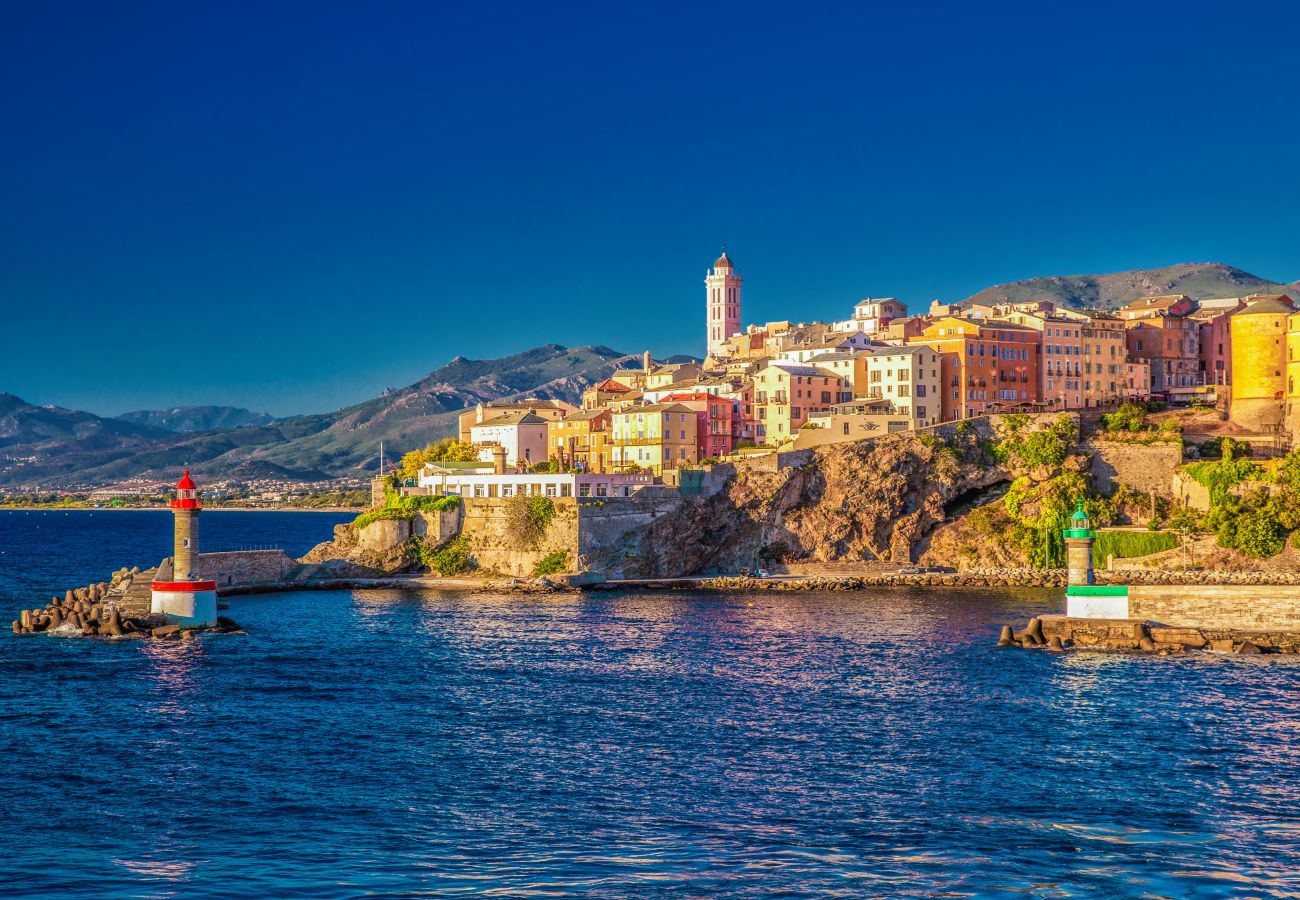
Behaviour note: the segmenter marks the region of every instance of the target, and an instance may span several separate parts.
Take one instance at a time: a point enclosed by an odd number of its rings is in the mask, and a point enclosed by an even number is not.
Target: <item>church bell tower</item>
[[[715,261],[711,270],[706,276],[707,342],[707,356],[720,356],[722,346],[729,337],[741,331],[741,291],[742,279],[727,256],[724,248],[723,252]]]

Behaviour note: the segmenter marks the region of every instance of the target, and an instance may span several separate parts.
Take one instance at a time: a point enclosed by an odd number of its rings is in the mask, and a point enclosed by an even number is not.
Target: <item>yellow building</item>
[[[1296,311],[1290,299],[1282,294],[1249,299],[1246,307],[1230,315],[1231,375],[1229,417],[1233,422],[1247,428],[1261,430],[1282,424],[1286,391],[1287,347],[1288,321]]]
[[[657,474],[680,467],[684,463],[693,463],[699,460],[697,436],[697,412],[681,404],[669,403],[630,407],[612,412],[609,454],[611,472],[622,472],[633,470],[650,471]]]
[[[868,399],[887,401],[889,414],[910,418],[912,428],[938,424],[942,415],[942,359],[938,351],[927,345],[906,345],[875,349],[867,359],[867,373],[866,392],[862,395]]]
[[[577,469],[585,472],[605,474],[609,472],[609,451],[608,442],[611,413],[605,409],[578,410],[561,420],[548,422],[548,443],[550,458],[565,468]]]

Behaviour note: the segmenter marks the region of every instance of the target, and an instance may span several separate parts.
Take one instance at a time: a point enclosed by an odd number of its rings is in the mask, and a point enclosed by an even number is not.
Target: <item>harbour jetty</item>
[[[1052,650],[1079,648],[1137,651],[1167,655],[1195,650],[1241,653],[1300,653],[1300,589],[1290,584],[1264,584],[1257,581],[1232,582],[1203,580],[1194,584],[1175,584],[1165,581],[1099,583],[1093,563],[1093,546],[1096,536],[1081,501],[1062,535],[1066,545],[1068,563],[1065,613],[1035,617],[1019,632],[1006,625],[997,643],[1004,647],[1045,647]]]

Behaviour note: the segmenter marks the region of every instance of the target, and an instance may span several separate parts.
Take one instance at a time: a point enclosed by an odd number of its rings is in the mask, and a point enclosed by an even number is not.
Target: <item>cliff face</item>
[[[720,492],[708,498],[686,502],[642,530],[622,571],[628,577],[655,577],[734,571],[787,561],[842,562],[883,560],[903,564],[912,561],[915,549],[945,517],[944,505],[965,494],[1007,479],[1007,472],[988,455],[985,435],[979,428],[941,429],[942,438],[930,435],[896,435],[815,449],[806,465],[769,472],[744,469]]]

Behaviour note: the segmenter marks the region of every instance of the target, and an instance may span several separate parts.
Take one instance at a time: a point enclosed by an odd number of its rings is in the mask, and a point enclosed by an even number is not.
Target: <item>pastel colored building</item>
[[[1174,396],[1191,397],[1201,383],[1200,342],[1200,324],[1188,317],[1153,314],[1127,321],[1126,335],[1129,357],[1146,360],[1150,364],[1152,393]]]
[[[661,403],[625,408],[611,413],[610,466],[613,471],[644,470],[657,474],[699,461],[696,411],[680,404]]]
[[[454,495],[469,499],[506,498],[518,495],[563,498],[623,498],[632,496],[638,490],[653,483],[653,476],[646,474],[576,473],[510,473],[500,474],[479,470],[449,471],[427,466],[417,479],[417,486],[432,495]]]
[[[877,348],[866,356],[866,399],[886,401],[886,414],[907,419],[913,429],[939,423],[942,412],[942,356],[935,348],[925,345],[907,345],[898,347]]]
[[[839,402],[847,388],[843,379],[829,370],[789,363],[771,363],[756,373],[753,380],[755,423],[755,441],[771,445],[779,445],[790,441],[811,415],[826,411]]]
[[[776,355],[775,362],[790,362],[802,365],[810,365],[813,358],[827,353],[863,351],[870,348],[874,342],[864,333],[859,331],[848,333],[836,333],[788,348]]]
[[[855,304],[852,319],[833,323],[832,328],[836,331],[848,332],[861,331],[871,335],[884,329],[892,320],[906,317],[906,306],[895,298],[867,298]]]
[[[854,351],[835,351],[812,357],[807,364],[836,374],[844,381],[844,387],[839,402],[846,402],[856,397],[865,397],[867,393],[867,361],[872,354],[872,350],[856,350]]]
[[[663,398],[663,402],[684,406],[696,412],[696,425],[697,459],[719,458],[733,452],[741,435],[741,413],[742,403],[740,399],[702,391],[671,394]]]
[[[1151,392],[1150,365],[1148,361],[1130,358],[1124,362],[1124,389],[1120,400],[1128,401],[1149,399]]]
[[[798,432],[794,445],[795,450],[867,439],[884,435],[912,430],[915,426],[911,417],[889,414],[885,402],[867,401],[855,401],[851,403],[837,405],[827,412],[813,415]]]
[[[1126,322],[1155,317],[1182,317],[1190,315],[1196,309],[1196,303],[1190,296],[1181,294],[1141,297],[1122,307],[1117,311],[1117,315]]]
[[[1083,404],[1084,408],[1113,405],[1122,400],[1126,387],[1127,334],[1123,321],[1117,316],[1106,314],[1090,314],[1082,326],[1082,342],[1084,358],[1083,379]],[[1044,394],[1044,399],[1050,399],[1050,395]]]
[[[742,279],[724,250],[705,277],[707,321],[707,357],[725,357],[725,347],[727,339],[741,331],[741,297]]]
[[[1295,312],[1288,319],[1286,342],[1286,372],[1284,424],[1294,443],[1296,437],[1300,435],[1300,312]]]
[[[463,442],[472,442],[471,430],[473,426],[508,413],[517,413],[530,412],[544,420],[550,421],[562,419],[576,408],[571,404],[558,400],[528,398],[521,401],[493,401],[478,404],[474,407],[460,414],[458,421],[459,439]]]
[[[1197,310],[1189,316],[1198,323],[1199,329],[1201,383],[1209,385],[1226,386],[1231,384],[1231,340],[1230,315],[1246,306],[1246,302],[1242,297],[1200,301]]]
[[[547,443],[548,435],[548,420],[530,410],[521,412],[508,412],[473,425],[470,430],[470,442],[478,446],[496,445],[505,449],[505,465],[512,467],[527,467],[549,459]]]
[[[609,472],[609,432],[612,413],[606,409],[588,409],[574,412],[562,420],[549,422],[547,426],[549,455],[563,467],[579,469],[585,472],[604,473]]]
[[[1282,425],[1285,411],[1288,343],[1287,331],[1290,318],[1296,312],[1292,300],[1284,294],[1249,299],[1247,305],[1229,315],[1232,382],[1229,388],[1229,419],[1238,425],[1257,430]]]
[[[1040,385],[1042,333],[1032,328],[1008,322],[977,321],[946,315],[927,326],[920,337],[912,339],[911,343],[928,345],[938,351],[942,361],[941,373],[942,417],[944,421],[1041,404]]]

